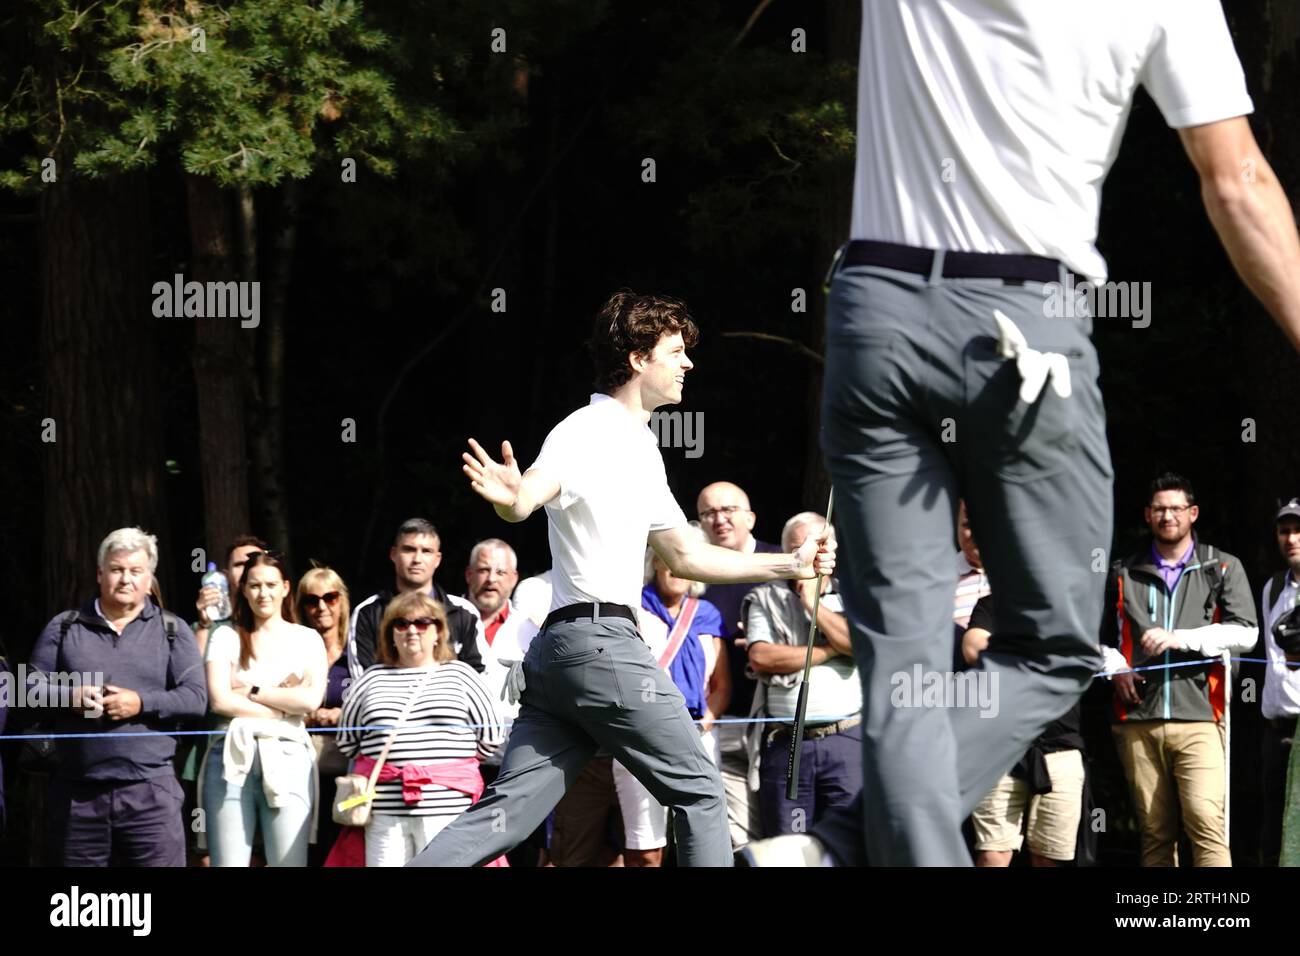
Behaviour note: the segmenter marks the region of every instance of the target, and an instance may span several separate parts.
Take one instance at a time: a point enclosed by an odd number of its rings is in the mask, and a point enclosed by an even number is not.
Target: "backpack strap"
[[[56,645],[56,670],[63,670],[63,647],[66,636],[72,625],[79,616],[78,610],[70,610],[61,618],[58,639]]]
[[[165,629],[168,641],[171,643],[175,641],[178,633],[178,618],[174,613],[160,608],[163,617]]]
[[[1214,547],[1210,545],[1197,545],[1197,557],[1211,579],[1211,586],[1203,607],[1207,612],[1212,608],[1217,608],[1226,585],[1226,575],[1227,563],[1220,560]],[[1216,609],[1216,621],[1218,616]]]
[[[1266,614],[1272,611],[1279,600],[1279,596],[1284,588],[1288,572],[1284,570],[1273,575],[1268,582],[1263,596],[1265,605],[1263,609]]]

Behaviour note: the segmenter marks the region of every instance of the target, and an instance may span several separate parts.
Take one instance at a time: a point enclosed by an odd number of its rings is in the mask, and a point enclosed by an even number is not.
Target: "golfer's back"
[[[1029,252],[1061,260],[1081,275],[1104,279],[1105,263],[1095,248],[1101,185],[1116,155],[1136,86],[1148,89],[1170,127],[1181,128],[1246,114],[1253,109],[1218,0],[864,0],[858,107],[858,154],[851,236],[916,246],[984,252]]]

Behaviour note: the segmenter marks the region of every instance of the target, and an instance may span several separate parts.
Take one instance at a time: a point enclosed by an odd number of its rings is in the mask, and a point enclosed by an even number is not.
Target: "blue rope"
[[[125,734],[117,732],[71,733],[44,733],[0,735],[0,741],[13,740],[39,740],[43,739],[62,740],[130,736],[166,736],[170,737],[193,736],[220,736],[228,732],[224,729],[160,731],[142,731]],[[1093,679],[1113,677],[1120,674],[1198,666],[1222,662],[1222,658],[1206,658],[1201,660],[1144,666],[1108,673],[1102,670],[1093,675]],[[792,723],[791,718],[773,717],[764,718],[746,717],[715,718],[713,725],[738,724]],[[323,728],[306,728],[307,733],[338,733],[344,731],[391,731],[395,725],[370,725],[366,726]],[[474,730],[492,727],[510,727],[513,721],[500,723],[456,724],[437,724],[438,729]],[[860,715],[838,715],[832,716],[812,715],[808,720],[818,723],[833,723]],[[1267,659],[1253,658],[1231,658],[1232,663],[1270,663]],[[1287,667],[1300,667],[1300,662],[1288,662]],[[426,726],[409,728],[428,730]]]

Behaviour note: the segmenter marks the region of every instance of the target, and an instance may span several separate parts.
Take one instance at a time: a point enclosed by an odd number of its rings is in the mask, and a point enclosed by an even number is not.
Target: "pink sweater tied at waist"
[[[409,805],[419,803],[422,788],[427,785],[436,785],[465,793],[470,797],[472,803],[477,801],[484,791],[484,784],[479,769],[479,762],[474,756],[428,764],[397,764],[387,761],[382,768],[377,779],[378,784],[401,780],[403,801]],[[373,771],[376,761],[368,755],[358,755],[352,772],[368,777]]]
[[[401,780],[403,801],[408,805],[419,803],[424,785],[436,785],[466,793],[473,803],[477,802],[485,789],[477,758],[468,757],[429,764],[397,764],[387,761],[378,775],[377,783]],[[376,761],[368,755],[358,755],[352,772],[368,777],[374,768]],[[507,858],[503,855],[485,864],[486,867],[508,867]]]

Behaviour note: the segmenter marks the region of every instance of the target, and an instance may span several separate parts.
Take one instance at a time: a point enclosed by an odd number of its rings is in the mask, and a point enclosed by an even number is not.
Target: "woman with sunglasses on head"
[[[248,866],[255,832],[260,828],[267,866],[305,866],[318,790],[314,747],[305,729],[306,717],[320,709],[326,686],[326,652],[318,633],[295,622],[289,577],[278,552],[260,552],[250,556],[235,596],[234,622],[217,625],[209,636],[206,666],[210,707],[225,733],[212,739],[201,773],[201,793],[213,866]]]
[[[379,775],[365,835],[365,866],[402,866],[424,848],[439,831],[478,799],[484,786],[477,764],[500,746],[503,736],[498,711],[485,685],[472,667],[454,658],[444,607],[427,594],[419,591],[400,594],[389,603],[379,627],[378,663],[367,669],[345,698],[337,744],[344,753],[358,755],[352,773],[369,776],[391,735],[393,741]]]
[[[316,630],[324,645],[328,670],[324,698],[319,708],[307,716],[306,727],[322,729],[311,734],[317,755],[317,764],[322,798],[317,823],[317,840],[309,850],[309,866],[321,866],[338,835],[339,828],[326,808],[333,805],[336,778],[346,773],[347,759],[337,747],[334,730],[339,724],[344,693],[348,683],[348,669],[345,651],[350,610],[349,592],[339,574],[330,567],[317,566],[306,572],[300,580],[297,589],[297,614],[300,621]]]

